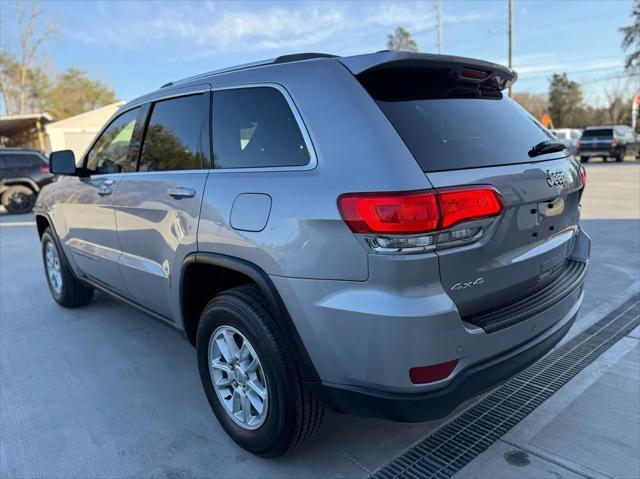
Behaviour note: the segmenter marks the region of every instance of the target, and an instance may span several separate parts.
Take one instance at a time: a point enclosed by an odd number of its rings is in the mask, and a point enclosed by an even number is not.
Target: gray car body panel
[[[307,167],[96,175],[87,179],[68,177],[42,190],[35,213],[48,216],[78,277],[92,276],[183,329],[180,301],[180,271],[185,258],[202,251],[241,259],[268,275],[281,298],[322,382],[334,386],[359,386],[410,393],[442,388],[464,369],[512,348],[541,341],[573,318],[583,299],[579,288],[542,313],[491,335],[463,321],[461,310],[478,310],[487,305],[485,299],[522,286],[535,268],[541,272],[547,260],[562,256],[588,262],[589,240],[579,226],[579,171],[575,160],[560,153],[547,160],[523,164],[425,174],[384,114],[352,74],[407,56],[383,53],[343,59],[322,58],[288,63],[268,63],[185,80],[130,102],[121,111],[159,99],[197,91],[262,86],[274,87],[285,95],[296,115],[314,159]],[[487,229],[486,234],[476,243],[435,252],[396,256],[371,253],[342,220],[336,202],[341,193],[421,190],[473,184],[493,185],[501,193],[506,209]],[[430,384],[412,385],[408,372],[411,367],[444,362],[455,358],[460,360],[451,377]],[[565,213],[554,217],[530,212],[559,198],[565,205]],[[570,177],[572,185],[556,189],[545,182],[549,171],[561,170]],[[460,292],[451,291],[452,284],[485,275],[484,288]],[[171,201],[165,190],[186,185],[197,191],[191,200]],[[92,262],[76,249],[78,239],[104,248]],[[96,196],[96,186],[107,178],[114,180],[115,193],[108,201]]]

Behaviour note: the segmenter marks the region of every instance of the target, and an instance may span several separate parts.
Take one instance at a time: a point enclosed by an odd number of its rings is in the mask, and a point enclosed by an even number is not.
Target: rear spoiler
[[[335,59],[340,62],[356,76],[368,72],[393,68],[403,68],[448,69],[456,71],[460,80],[481,83],[493,78],[501,90],[507,88],[515,83],[518,77],[516,72],[511,69],[501,65],[476,59],[454,56],[403,52],[390,51],[384,51],[376,53],[347,57],[339,57]]]

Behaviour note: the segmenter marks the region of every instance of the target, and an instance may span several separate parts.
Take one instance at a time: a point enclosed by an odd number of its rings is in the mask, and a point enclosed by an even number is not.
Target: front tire
[[[32,211],[36,200],[36,193],[28,187],[20,185],[16,185],[8,188],[2,195],[2,204],[10,214],[23,214]]]
[[[49,289],[54,300],[59,304],[68,308],[74,308],[88,304],[93,297],[94,289],[86,285],[78,280],[73,273],[67,261],[51,228],[47,227],[42,236],[41,242],[43,261]]]
[[[198,327],[196,342],[198,368],[204,390],[212,410],[227,433],[236,443],[248,451],[263,457],[276,457],[291,451],[306,441],[320,426],[323,415],[323,406],[305,387],[264,297],[255,285],[247,285],[225,291],[216,296],[203,310]]]

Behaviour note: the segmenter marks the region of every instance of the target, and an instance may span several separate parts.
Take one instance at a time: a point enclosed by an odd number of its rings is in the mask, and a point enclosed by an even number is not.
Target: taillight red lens
[[[460,73],[461,77],[465,78],[474,79],[479,79],[477,80],[483,79],[488,76],[488,72],[467,68],[463,68]]]
[[[410,379],[413,384],[421,384],[436,381],[448,377],[453,371],[458,363],[457,359],[447,362],[434,365],[417,367],[411,368],[409,371]]]
[[[494,216],[502,211],[502,202],[496,190],[488,187],[472,187],[460,189],[425,192],[344,194],[338,198],[338,206],[343,219],[354,233],[418,234],[431,232],[452,226],[460,222]]]
[[[614,137],[611,141],[611,146],[615,146],[614,147],[618,145],[618,140],[615,138]]]
[[[580,165],[579,172],[583,189],[586,185],[587,178],[586,169],[583,167],[585,166]]]
[[[39,169],[42,173],[49,173],[50,171],[48,166],[40,166]]]
[[[435,193],[414,193],[347,194],[340,197],[338,203],[341,215],[353,232],[358,233],[375,233],[406,234],[427,232],[437,229],[439,221],[439,212]]]
[[[472,188],[468,189],[444,191],[439,193],[440,207],[442,214],[442,228],[447,228],[463,221],[493,216],[499,214],[502,209],[502,203],[496,191],[490,188]]]

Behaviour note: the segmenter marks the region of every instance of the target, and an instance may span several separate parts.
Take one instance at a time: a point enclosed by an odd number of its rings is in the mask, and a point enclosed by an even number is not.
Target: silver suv
[[[181,331],[195,348],[201,380],[212,410],[229,435],[242,447],[260,456],[277,456],[297,447],[319,427],[325,405],[340,412],[403,421],[421,421],[444,416],[463,401],[502,382],[549,351],[570,328],[583,299],[583,284],[591,243],[579,224],[579,204],[585,181],[583,168],[545,128],[502,92],[517,79],[515,72],[499,65],[466,58],[391,52],[349,57],[309,54],[287,56],[176,81],[127,104],[112,118],[81,159],[68,150],[51,154],[51,170],[64,177],[41,192],[36,212],[47,279],[53,298],[66,308],[86,305],[96,288],[128,302]]]

